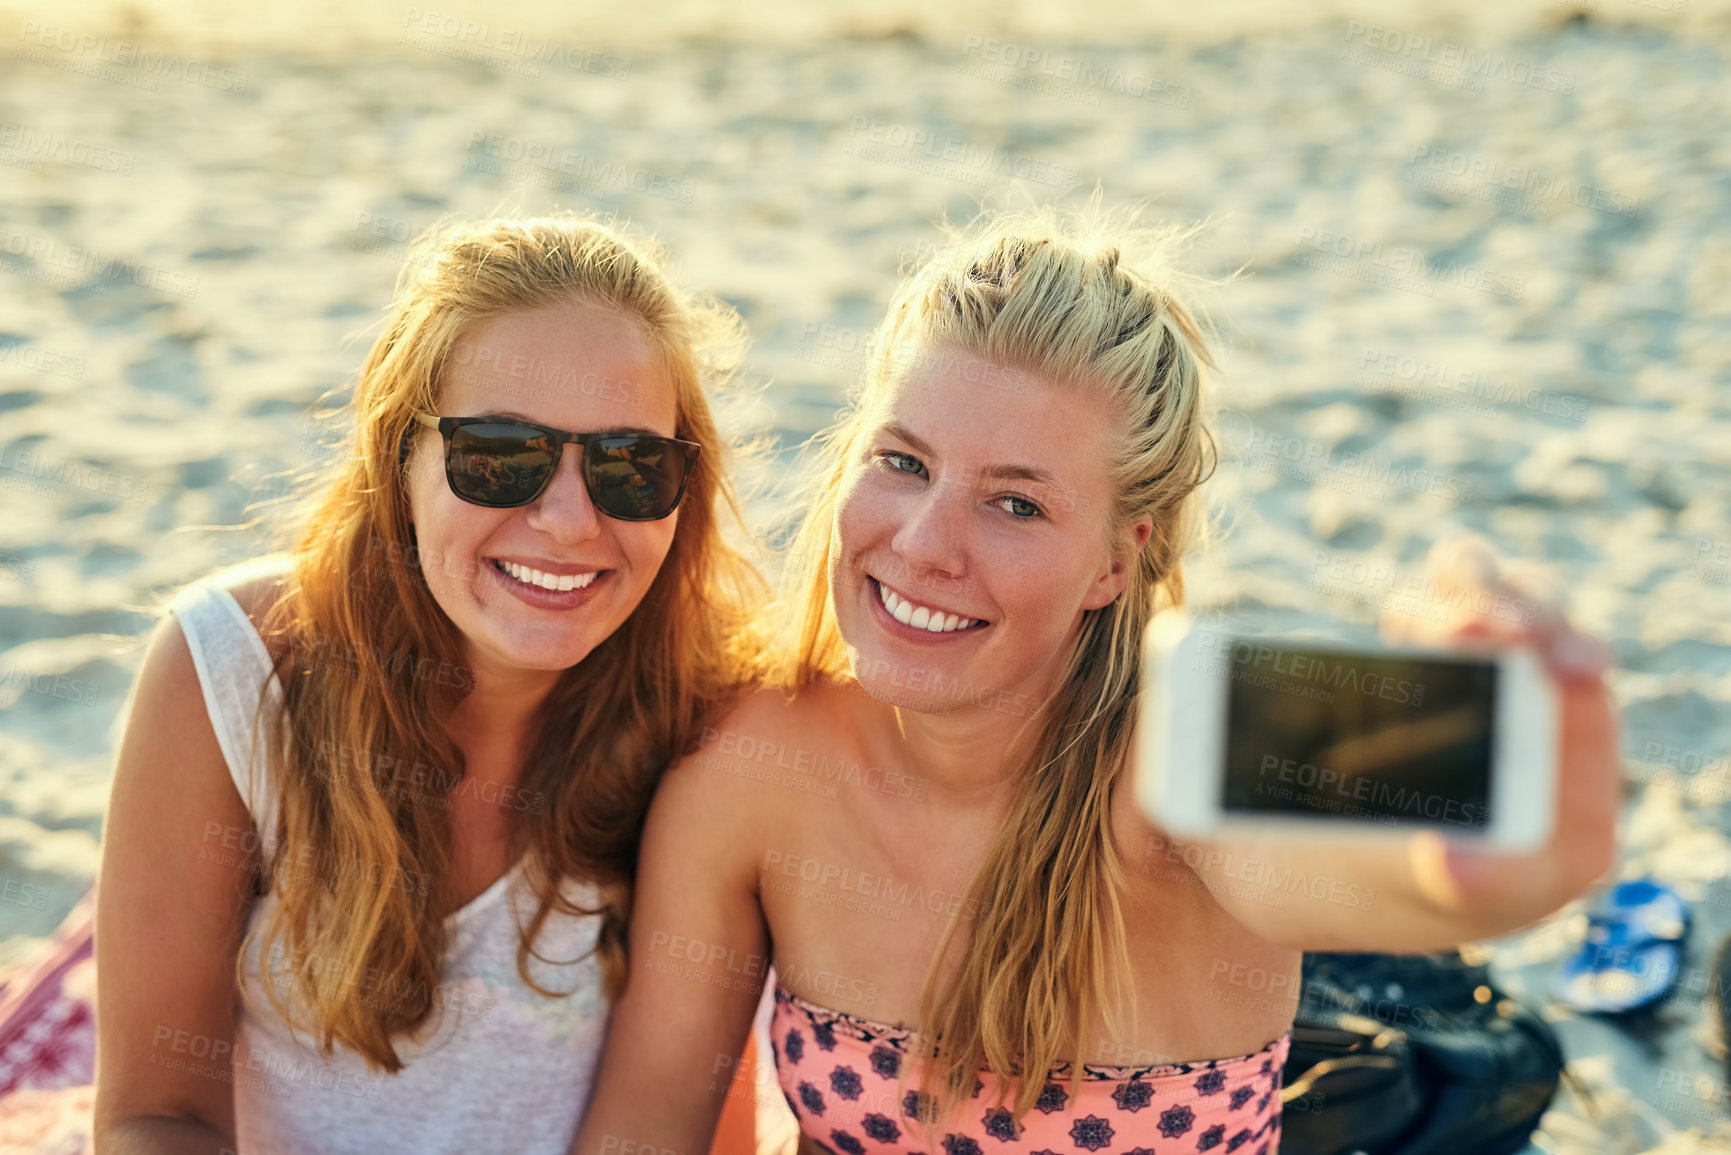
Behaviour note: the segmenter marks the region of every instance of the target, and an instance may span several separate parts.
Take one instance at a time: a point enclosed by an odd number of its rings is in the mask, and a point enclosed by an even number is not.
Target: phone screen
[[[1481,830],[1489,823],[1498,669],[1495,661],[1477,658],[1445,659],[1355,652],[1223,637],[1207,665],[1228,679],[1222,807],[1243,815],[1353,819],[1403,826]]]

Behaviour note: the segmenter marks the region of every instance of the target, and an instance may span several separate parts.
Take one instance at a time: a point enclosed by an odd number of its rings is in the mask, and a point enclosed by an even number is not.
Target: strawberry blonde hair
[[[444,723],[474,683],[462,673],[462,635],[433,599],[416,553],[403,465],[417,410],[438,412],[442,376],[467,333],[489,318],[569,302],[608,308],[647,333],[676,391],[676,437],[702,445],[665,560],[637,609],[581,662],[563,671],[536,715],[518,791],[545,804],[512,813],[512,841],[539,904],[518,945],[518,972],[533,990],[559,998],[530,977],[536,937],[554,911],[603,918],[596,953],[609,998],[623,990],[626,931],[641,825],[662,769],[697,743],[700,719],[753,678],[756,665],[746,628],[763,591],[755,569],[721,537],[722,516],[740,511],[723,465],[729,456],[704,391],[727,380],[742,343],[733,311],[679,288],[664,271],[659,249],[597,219],[567,216],[450,225],[420,240],[399,278],[395,302],[353,388],[354,432],[347,457],[306,501],[292,545],[292,569],[261,630],[284,649],[277,666],[284,706],[269,722],[280,813],[276,832],[259,832],[279,863],[336,863],[331,870],[275,869],[264,876],[279,905],[257,931],[261,974],[271,1005],[307,1028],[327,1057],[338,1043],[388,1072],[402,1068],[396,1044],[434,1016],[448,942],[445,914],[455,906],[450,809],[389,781],[394,766],[464,767],[464,757]],[[596,883],[601,905],[590,911],[563,893],[566,878]],[[359,771],[332,765],[345,752],[365,751]],[[381,884],[383,874],[421,885]]]

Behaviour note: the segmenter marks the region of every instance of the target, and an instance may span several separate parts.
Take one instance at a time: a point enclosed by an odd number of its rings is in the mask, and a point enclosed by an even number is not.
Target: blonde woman
[[[1295,991],[1302,948],[1414,950],[1505,932],[1555,909],[1609,868],[1616,799],[1615,727],[1592,649],[1553,616],[1536,629],[1564,685],[1564,785],[1558,837],[1542,854],[1490,861],[1468,857],[1420,836],[1403,853],[1234,845],[1229,856],[1375,888],[1373,910],[1295,895],[1279,907],[1188,867],[1229,857],[1178,852],[1134,808],[1128,783],[1141,635],[1154,613],[1183,599],[1181,559],[1200,519],[1198,488],[1212,467],[1202,388],[1210,357],[1200,327],[1167,281],[1134,270],[1112,236],[1092,236],[1050,214],[995,219],[941,251],[899,289],[879,330],[861,396],[824,443],[825,473],[787,569],[796,575],[777,686],[748,698],[665,777],[648,818],[631,939],[631,973],[578,1152],[702,1150],[729,1088],[729,1073],[771,963],[776,986],[768,1033],[779,1087],[806,1143],[834,1152],[1274,1151],[1279,1139],[1280,1077],[1295,1005],[1230,987],[1232,974],[1283,975]],[[1495,583],[1484,557],[1461,550],[1456,581]],[[1501,623],[1459,621],[1446,634],[1481,633]]]
[[[353,454],[312,498],[290,550],[197,582],[180,593],[152,639],[129,705],[107,821],[98,895],[99,1061],[94,1139],[100,1152],[562,1152],[572,1143],[622,972],[629,888],[641,822],[659,771],[697,740],[699,718],[750,673],[750,655],[738,645],[756,574],[719,539],[718,520],[733,503],[704,386],[724,370],[737,319],[671,283],[655,251],[596,221],[567,217],[458,225],[433,236],[407,265],[393,309],[355,384]]]

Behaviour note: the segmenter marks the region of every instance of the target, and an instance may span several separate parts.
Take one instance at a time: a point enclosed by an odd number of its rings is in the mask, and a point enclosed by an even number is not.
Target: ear
[[[404,430],[399,442],[398,471],[403,501],[407,507],[406,515],[412,534],[414,527],[414,509],[412,496],[410,492],[411,478],[411,462],[415,445],[416,427],[412,425]]]
[[[1132,523],[1118,542],[1114,543],[1116,547],[1094,580],[1081,607],[1086,610],[1101,608],[1110,604],[1121,594],[1128,580],[1128,567],[1132,559],[1138,558],[1152,536],[1152,519],[1145,515]]]
[[[405,507],[405,515],[412,535],[414,529],[414,513],[413,500],[410,488],[409,462],[411,454],[410,430],[405,430],[399,442],[398,469],[398,482],[401,487],[401,498]]]

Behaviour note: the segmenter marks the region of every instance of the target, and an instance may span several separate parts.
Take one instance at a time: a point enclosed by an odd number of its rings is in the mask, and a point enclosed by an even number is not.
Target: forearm
[[[700,1083],[692,1070],[676,1066],[662,1078],[640,1079],[618,1074],[603,1077],[592,1105],[571,1147],[571,1155],[620,1155],[639,1152],[672,1152],[676,1155],[704,1155],[710,1148],[731,1075],[719,1075]]]
[[[633,1152],[673,1152],[677,1155],[704,1155],[708,1152],[733,1079],[733,1072],[749,1026],[750,1006],[730,1007],[718,1031],[705,1029],[688,1017],[668,1028],[671,1018],[656,1014],[670,999],[640,999],[638,1006],[630,1006],[630,992],[615,1014],[604,1061],[589,1110],[571,1148],[572,1155],[626,1155]],[[719,998],[734,1000],[730,991]]]
[[[1189,869],[1229,913],[1265,940],[1309,950],[1361,950],[1394,953],[1424,951],[1503,935],[1539,920],[1585,890],[1611,865],[1609,844],[1600,855],[1499,854],[1454,850],[1438,834],[1420,833],[1395,843],[1331,843],[1242,838],[1176,843],[1154,835],[1155,861],[1166,868]]]
[[[198,1120],[163,1116],[142,1116],[118,1121],[96,1128],[93,1138],[96,1155],[234,1155],[236,1148],[233,1140],[208,1124]]]

